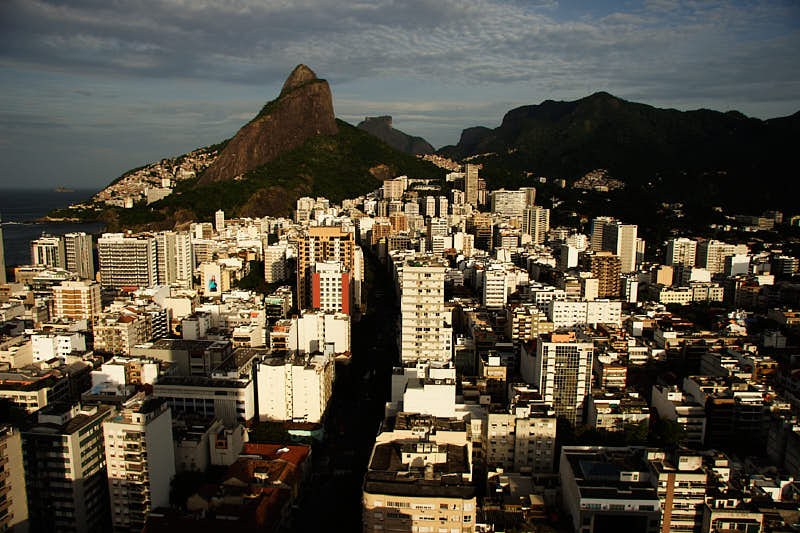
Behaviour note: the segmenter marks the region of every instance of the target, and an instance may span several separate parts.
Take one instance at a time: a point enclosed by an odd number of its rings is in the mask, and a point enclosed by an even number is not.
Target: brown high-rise
[[[593,277],[598,278],[598,298],[619,298],[620,290],[621,261],[619,257],[609,252],[599,252],[592,255],[590,259],[590,267]]]
[[[311,290],[312,284],[311,277],[312,267],[316,262],[331,261],[338,261],[342,266],[342,270],[352,273],[354,265],[354,239],[352,233],[342,231],[341,227],[312,227],[299,239],[297,266],[297,289],[298,309],[311,308],[312,297]]]

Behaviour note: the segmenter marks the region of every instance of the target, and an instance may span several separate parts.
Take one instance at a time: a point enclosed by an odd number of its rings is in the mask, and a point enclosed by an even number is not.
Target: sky
[[[477,125],[496,127],[509,109],[546,100],[574,100],[602,90],[631,101],[684,110],[703,108],[738,111],[762,119],[790,115],[800,109],[800,3],[796,0],[736,1],[697,0],[589,1],[527,0],[376,0],[371,2],[307,0],[1,0],[0,15],[0,188],[101,188],[128,169],[229,138],[275,96],[295,64],[305,63],[330,83],[337,116],[355,125],[366,116],[393,115],[395,128],[424,137],[436,147],[457,143],[462,129]]]

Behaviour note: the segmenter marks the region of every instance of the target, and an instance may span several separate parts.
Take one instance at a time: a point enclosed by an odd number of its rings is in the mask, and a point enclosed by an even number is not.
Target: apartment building
[[[112,528],[114,532],[141,532],[150,509],[169,506],[170,483],[175,474],[174,448],[172,440],[172,419],[170,410],[165,400],[145,396],[143,392],[138,394],[124,403],[118,414],[103,422],[103,435],[105,442],[105,457],[107,466]]]
[[[506,272],[502,265],[493,265],[483,271],[482,296],[482,305],[490,309],[500,309],[504,308],[507,300],[508,293]]]
[[[446,362],[452,360],[452,329],[447,322],[448,314],[445,309],[444,290],[444,280],[447,264],[441,259],[420,256],[405,261],[399,274],[400,296],[400,343],[401,361],[408,362],[424,360]]]
[[[21,436],[19,430],[11,426],[1,425],[0,430],[0,463],[3,469],[3,474],[0,478],[0,495],[3,499],[0,509],[0,531],[26,531],[28,526],[29,511],[28,510]]]
[[[349,315],[351,311],[352,290],[351,283],[351,274],[343,269],[342,265],[337,261],[328,261],[324,262],[318,262],[312,265],[312,295],[311,308],[334,313],[340,312]]]
[[[662,509],[660,528],[660,533],[679,533],[689,531],[699,531],[703,524],[703,514],[706,501],[708,474],[703,464],[703,456],[685,450],[673,453],[667,453],[663,451],[651,451],[647,454],[651,475],[652,485],[656,488]]]
[[[608,298],[617,299],[620,295],[620,278],[622,271],[622,264],[619,257],[609,252],[596,252],[589,257],[589,269],[592,273],[592,277],[598,280],[597,293],[597,298]]]
[[[65,268],[70,271],[75,273],[83,280],[95,280],[95,268],[93,256],[93,239],[91,234],[87,234],[83,232],[76,232],[74,233],[68,233],[63,236],[65,249]]]
[[[92,532],[101,533],[108,530],[110,523],[106,462],[102,424],[113,414],[110,406],[96,406],[82,409],[77,405],[55,402],[38,411],[35,423],[24,429],[22,434],[28,502],[32,531],[68,532]]]
[[[103,289],[120,289],[124,287],[147,287],[158,284],[157,239],[152,235],[146,234],[126,235],[121,233],[105,233],[98,240],[98,252],[100,267],[100,280]]]
[[[523,234],[531,235],[533,244],[543,244],[550,227],[550,210],[539,206],[529,206],[524,209],[523,214]]]
[[[332,261],[341,263],[343,271],[351,273],[354,271],[354,255],[355,243],[352,233],[343,231],[341,227],[311,227],[300,239],[298,243],[297,282],[298,308],[303,309],[311,307],[313,302],[312,289],[312,271],[314,263]]]
[[[288,279],[287,264],[286,258],[287,256],[288,244],[284,242],[278,243],[268,246],[264,249],[264,269],[265,281],[268,283],[275,283]]]
[[[679,238],[671,239],[668,243],[666,255],[666,265],[671,266],[686,266],[690,267],[695,265],[697,249],[697,241],[683,237]]]
[[[31,265],[40,265],[52,268],[66,268],[64,241],[60,236],[55,236],[43,235],[39,238],[31,241]]]
[[[612,531],[633,531],[645,533],[658,533],[661,520],[661,501],[656,490],[651,484],[650,469],[641,449],[592,446],[564,446],[561,451],[559,472],[562,490],[562,505],[572,519],[572,530],[576,533],[588,533]]]
[[[467,445],[439,443],[426,438],[396,440],[376,444],[373,449],[363,487],[363,526],[365,532],[400,531],[434,532],[443,529],[453,533],[471,533],[475,531],[476,515],[476,492],[472,479],[472,464]]]
[[[592,342],[579,342],[573,331],[566,333],[554,333],[542,336],[535,344],[535,354],[523,349],[521,360],[521,373],[526,382],[538,388],[544,402],[553,406],[557,416],[566,418],[574,425],[583,424],[583,407],[585,397],[590,394],[594,346]]]
[[[254,373],[256,377],[258,400],[258,415],[260,420],[288,421],[318,423],[322,421],[333,389],[334,373],[334,361],[330,355],[297,355],[286,352],[273,352],[254,362]]]
[[[157,264],[157,282],[161,285],[173,285],[190,289],[192,283],[194,260],[191,236],[188,232],[165,231],[156,234]]]
[[[702,268],[714,274],[716,274],[724,272],[725,262],[726,258],[733,255],[741,255],[749,253],[746,244],[735,245],[713,240],[703,240],[697,244],[696,261],[695,266]]]
[[[554,462],[556,427],[556,414],[554,409],[537,398],[521,400],[513,403],[508,410],[490,408],[484,427],[483,445],[487,466],[490,470],[498,468],[508,471],[523,473],[552,473]]]
[[[501,189],[490,192],[492,212],[500,215],[514,217],[521,217],[527,205],[527,192],[524,190],[509,190]]]
[[[92,281],[65,281],[53,287],[53,318],[64,318],[70,320],[78,320],[85,319],[91,321],[98,317],[101,312],[101,289],[99,283]]]

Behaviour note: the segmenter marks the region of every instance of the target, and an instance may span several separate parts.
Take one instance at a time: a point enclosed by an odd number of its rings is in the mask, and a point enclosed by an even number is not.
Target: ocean
[[[0,216],[2,216],[2,231],[6,266],[12,265],[29,264],[31,260],[30,253],[30,242],[43,234],[58,235],[75,232],[97,233],[103,231],[104,225],[100,223],[37,223],[32,221],[45,215],[53,209],[60,208],[88,199],[97,191],[93,190],[76,190],[72,192],[56,192],[52,190],[37,190],[1,189],[0,194]]]

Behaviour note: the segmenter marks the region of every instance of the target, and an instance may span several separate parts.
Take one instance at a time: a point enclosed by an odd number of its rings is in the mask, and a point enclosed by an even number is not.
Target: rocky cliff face
[[[231,139],[212,165],[205,171],[200,180],[201,184],[230,180],[263,165],[282,153],[302,146],[308,138],[318,135],[332,135],[338,132],[334,114],[331,92],[327,82],[317,78],[312,70],[301,64],[296,67],[286,81],[277,99],[268,103],[254,119],[240,129],[238,133]]]
[[[375,136],[393,148],[412,155],[424,155],[434,153],[434,148],[426,140],[420,137],[414,137],[392,127],[392,116],[382,116],[378,117],[368,117],[356,127]]]

